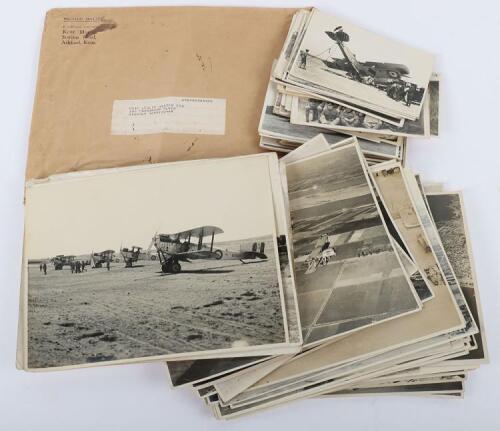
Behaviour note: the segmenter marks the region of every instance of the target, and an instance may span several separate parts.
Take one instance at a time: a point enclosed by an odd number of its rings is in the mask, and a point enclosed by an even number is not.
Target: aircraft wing
[[[191,250],[193,251],[181,252],[176,252],[168,253],[167,251],[167,254],[181,258],[188,258],[186,259],[193,258],[191,259],[208,258],[214,255],[213,254],[213,253],[208,250]]]
[[[168,242],[170,240],[175,239],[184,240],[190,237],[201,237],[210,236],[213,234],[219,234],[225,232],[221,228],[214,226],[201,226],[203,227],[198,227],[180,232],[169,234],[159,234],[160,241],[164,242]]]

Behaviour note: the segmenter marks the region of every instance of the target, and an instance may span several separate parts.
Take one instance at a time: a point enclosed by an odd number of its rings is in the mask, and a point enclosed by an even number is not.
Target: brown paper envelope
[[[188,7],[150,7],[146,8],[115,8],[53,9],[47,13],[41,48],[26,175],[28,179],[46,177],[55,173],[147,163],[241,155],[260,152],[257,128],[272,62],[280,53],[295,9]],[[226,100],[225,135],[165,133],[126,135],[111,135],[112,104],[116,100],[160,98],[168,96],[202,98],[220,98]]]

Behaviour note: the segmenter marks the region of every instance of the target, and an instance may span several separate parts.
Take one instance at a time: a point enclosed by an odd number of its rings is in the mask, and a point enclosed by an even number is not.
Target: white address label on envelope
[[[128,100],[115,100],[113,104],[111,131],[112,135],[133,135],[163,133],[175,133],[225,135],[226,99],[183,97],[165,97],[163,98]]]

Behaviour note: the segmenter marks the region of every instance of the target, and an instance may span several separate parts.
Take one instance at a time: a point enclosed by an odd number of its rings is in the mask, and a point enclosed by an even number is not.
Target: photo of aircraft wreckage
[[[264,253],[264,243],[253,242],[249,247],[242,244],[239,252],[228,251],[224,251],[218,248],[214,248],[214,241],[215,235],[225,232],[220,228],[215,226],[203,226],[171,234],[158,234],[152,239],[157,252],[162,271],[165,273],[177,273],[181,272],[181,266],[180,262],[188,262],[201,259],[208,260],[232,259],[239,260],[243,263],[247,260],[267,260],[267,256]],[[210,245],[203,244],[206,237],[210,237]]]
[[[409,78],[410,71],[408,67],[403,64],[368,61],[362,62],[357,60],[355,56],[345,44],[350,41],[350,36],[340,26],[331,31],[325,31],[326,35],[335,42],[342,54],[343,58],[330,57],[329,59],[320,59],[328,68],[342,71],[347,73],[347,77],[349,78],[368,85],[372,85],[386,92],[389,97],[397,101],[402,101],[405,97],[406,92],[405,87],[410,89],[411,102],[420,103],[423,97],[424,91],[423,87],[418,89],[416,85],[404,80]]]

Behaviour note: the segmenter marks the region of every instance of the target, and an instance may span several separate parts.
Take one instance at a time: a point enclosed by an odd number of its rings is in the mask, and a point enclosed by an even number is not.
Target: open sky
[[[268,163],[268,159],[261,155],[242,158],[211,160],[147,166],[130,170],[123,169],[97,175],[54,179],[48,182],[33,185],[26,190],[26,256],[30,259],[50,257],[60,254],[82,254],[109,249],[119,250],[120,245],[127,246],[135,245],[147,247],[155,233],[172,233],[205,225],[214,225],[223,229],[224,233],[216,236],[216,241],[226,241],[270,235],[274,235],[274,214]]]

